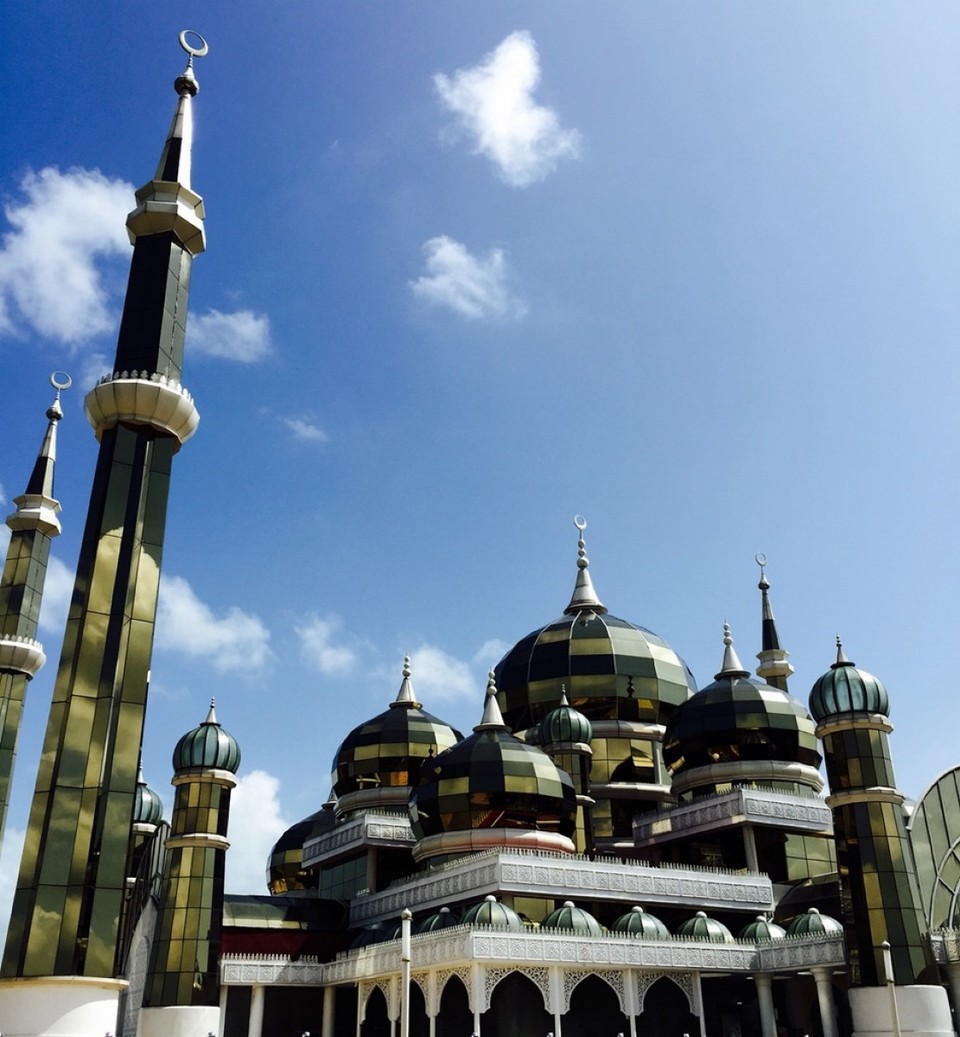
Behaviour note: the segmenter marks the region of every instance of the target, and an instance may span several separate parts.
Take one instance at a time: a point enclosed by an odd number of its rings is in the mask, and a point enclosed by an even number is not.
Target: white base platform
[[[864,987],[851,989],[848,996],[854,1027],[854,1037],[894,1037],[898,1032],[905,1037],[955,1037],[947,994],[941,986],[912,986],[880,987]],[[899,1032],[895,1021],[899,1017]],[[896,1002],[896,1015],[894,1011],[894,995]]]
[[[141,1010],[137,1032],[139,1037],[206,1037],[219,1034],[220,1018],[220,1007],[207,1007],[178,1006],[159,1008],[145,1008]]]
[[[5,1037],[99,1037],[117,1032],[117,1018],[120,993],[126,988],[126,981],[81,977],[60,976],[54,977],[0,979],[0,1033]]]

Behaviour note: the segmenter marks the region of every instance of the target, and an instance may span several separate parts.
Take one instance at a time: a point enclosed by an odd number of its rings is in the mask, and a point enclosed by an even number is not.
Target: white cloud
[[[157,645],[161,648],[209,660],[218,671],[253,670],[262,667],[270,656],[270,634],[259,617],[244,612],[236,607],[230,607],[223,616],[217,617],[211,608],[197,597],[187,580],[178,576],[165,576],[161,579],[157,623]]]
[[[7,500],[3,488],[2,484],[0,484],[0,505],[6,504]]]
[[[485,683],[480,682],[470,665],[446,653],[438,647],[428,644],[423,644],[411,653],[411,671],[413,684],[418,698],[422,701],[447,701],[470,698],[476,701],[481,701]]]
[[[228,836],[231,845],[226,855],[225,874],[225,891],[235,893],[265,893],[265,870],[270,851],[278,839],[291,825],[281,814],[278,778],[262,770],[255,770],[239,777],[231,796]]]
[[[109,294],[103,283],[101,266],[104,258],[128,254],[130,247],[123,221],[133,202],[133,187],[124,181],[106,178],[97,170],[72,169],[64,173],[50,166],[37,173],[29,172],[20,184],[25,198],[4,208],[11,231],[4,236],[0,250],[0,333],[15,334],[24,323],[46,337],[74,346],[114,328],[116,320]]]
[[[550,108],[537,104],[532,96],[541,78],[539,57],[533,37],[527,31],[517,31],[507,37],[477,65],[456,71],[451,78],[439,73],[433,79],[443,104],[458,117],[459,125],[472,139],[474,153],[484,155],[495,164],[502,179],[511,186],[524,187],[544,178],[555,169],[560,159],[579,157],[581,137],[578,131],[561,129],[557,114]]]
[[[193,315],[189,318],[187,334],[187,347],[190,351],[212,357],[237,361],[243,363],[252,363],[263,359],[272,351],[269,318],[264,314],[257,314],[250,310],[240,310],[230,313],[223,313],[213,308],[204,313]]]
[[[61,636],[64,631],[73,590],[75,575],[57,556],[51,556],[47,567],[38,625],[41,631]]]
[[[315,614],[308,617],[305,622],[294,628],[301,642],[301,655],[304,660],[324,675],[344,674],[352,670],[357,661],[357,652],[350,642],[354,640],[342,634],[342,621],[334,614],[323,617]]]
[[[25,834],[25,830],[7,826],[0,849],[0,944],[5,941],[19,869]]]
[[[103,375],[111,373],[113,369],[110,358],[106,354],[99,352],[90,352],[83,357],[79,374],[77,378],[78,386],[84,394],[90,391]]]
[[[488,671],[494,667],[513,645],[500,639],[491,639],[483,643],[473,657],[472,661],[475,665],[484,667]]]
[[[507,284],[508,269],[502,249],[493,249],[484,257],[473,256],[463,244],[443,235],[428,240],[423,246],[426,257],[427,274],[408,284],[414,294],[432,304],[445,305],[467,318],[520,319],[526,311],[525,306],[510,290]]]
[[[325,443],[329,441],[329,437],[325,431],[314,423],[298,418],[284,418],[283,422],[291,431],[297,441]]]

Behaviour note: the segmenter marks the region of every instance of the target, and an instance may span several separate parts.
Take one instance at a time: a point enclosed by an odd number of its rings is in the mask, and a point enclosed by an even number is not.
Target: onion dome
[[[786,930],[770,920],[764,915],[757,915],[755,920],[744,927],[739,935],[739,939],[756,942],[782,939],[786,934]]]
[[[404,806],[411,786],[417,783],[423,763],[461,740],[461,733],[423,709],[412,691],[410,658],[405,656],[402,682],[397,696],[386,711],[353,729],[344,740],[335,754],[333,770],[333,786],[342,813],[363,806]]]
[[[433,932],[461,924],[456,915],[447,907],[441,907],[439,911],[426,917],[419,925],[416,930],[419,933]]]
[[[283,833],[274,845],[269,855],[266,873],[267,888],[272,895],[280,895],[305,889],[317,889],[319,884],[319,874],[315,872],[305,872],[302,867],[304,845],[309,841],[332,829],[336,825],[335,801],[332,799],[322,805],[321,809],[294,824]]]
[[[419,783],[410,794],[409,807],[414,835],[420,840],[435,840],[414,850],[417,859],[434,854],[510,845],[572,852],[576,812],[575,792],[571,779],[542,750],[513,736],[505,724],[497,702],[494,675],[490,672],[483,716],[472,735],[423,764]],[[457,839],[453,833],[466,833]]]
[[[235,739],[220,726],[215,715],[214,701],[212,698],[209,712],[205,720],[198,726],[183,736],[176,745],[173,755],[173,766],[176,773],[194,768],[214,769],[225,770],[235,774],[240,762],[240,749]]]
[[[837,658],[830,670],[816,681],[811,691],[809,701],[810,711],[817,721],[821,722],[839,714],[862,712],[889,716],[889,698],[886,688],[880,680],[868,672],[858,669],[844,654],[839,636],[837,642]]]
[[[145,825],[156,826],[162,820],[163,806],[160,796],[146,784],[140,769],[135,791],[132,824],[137,825]]]
[[[367,927],[361,931],[351,944],[351,949],[355,949],[374,945],[385,941],[388,935],[384,930],[381,923],[377,922]]]
[[[733,942],[733,936],[727,927],[717,920],[709,917],[702,911],[698,911],[695,916],[684,921],[677,929],[677,935],[694,939],[707,940],[715,942]]]
[[[786,929],[786,934],[792,936],[819,935],[830,934],[843,931],[843,927],[840,922],[829,916],[821,913],[814,907],[810,907],[807,912],[794,918],[788,925]]]
[[[657,917],[647,912],[641,906],[633,906],[630,911],[620,916],[613,924],[612,932],[634,936],[645,939],[664,939],[669,938],[671,934],[665,924]]]
[[[581,534],[578,543],[578,573],[573,595],[562,616],[527,635],[512,648],[495,667],[499,699],[505,721],[513,731],[527,730],[538,724],[561,699],[562,687],[566,687],[570,699],[588,720],[622,720],[660,724],[696,690],[692,675],[683,661],[661,637],[644,628],[609,614],[593,588],[582,533],[587,524],[580,516],[574,521]]]
[[[510,907],[498,901],[494,895],[487,895],[483,901],[470,907],[465,913],[463,919],[463,924],[495,926],[518,930],[523,929],[523,923],[518,914]]]
[[[565,688],[562,689],[560,706],[548,713],[540,725],[539,741],[541,745],[569,743],[589,745],[592,738],[592,727],[589,720],[580,712],[569,705]]]
[[[786,692],[750,677],[735,652],[729,626],[724,624],[724,662],[714,681],[677,709],[665,727],[663,758],[673,776],[674,792],[735,781],[792,781],[820,790],[823,784],[819,772],[821,757],[814,724],[803,705]]]
[[[592,914],[578,907],[571,901],[565,901],[561,906],[546,916],[541,923],[541,929],[572,930],[579,933],[594,935],[601,935],[603,931],[601,925]]]

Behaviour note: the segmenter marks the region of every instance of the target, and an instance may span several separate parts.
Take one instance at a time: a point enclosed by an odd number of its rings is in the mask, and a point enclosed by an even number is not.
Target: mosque
[[[384,711],[342,735],[328,800],[282,835],[266,863],[267,888],[239,897],[222,892],[230,800],[242,754],[213,709],[173,747],[175,805],[169,822],[139,772],[168,483],[175,455],[197,427],[197,409],[181,378],[191,263],[204,250],[203,201],[191,186],[192,104],[198,89],[193,60],[207,52],[202,37],[183,33],[188,66],[176,80],[177,106],[155,176],[139,189],[128,222],[133,258],[113,369],[85,397],[99,455],[0,976],[0,1032],[6,1037],[805,1037],[955,1034],[960,997],[960,768],[940,776],[914,805],[897,790],[889,744],[891,703],[882,681],[854,664],[838,642],[835,659],[810,690],[788,687],[793,670],[776,625],[765,568],[761,565],[759,663],[752,677],[724,627],[715,680],[699,690],[679,653],[645,626],[613,616],[595,588],[581,519],[571,598],[543,611],[562,613],[519,639],[490,674],[472,733],[458,732],[419,702],[409,660],[384,695]],[[35,634],[50,542],[60,530],[54,484],[59,393],[69,382],[60,376],[36,464],[8,522],[12,534],[0,585],[0,832],[4,820],[25,688],[46,658]]]

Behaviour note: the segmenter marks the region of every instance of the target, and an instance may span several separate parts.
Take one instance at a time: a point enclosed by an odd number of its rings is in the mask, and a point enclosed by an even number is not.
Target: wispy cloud
[[[293,434],[294,439],[305,442],[325,443],[329,441],[329,436],[320,426],[300,418],[283,418],[283,422]]]
[[[74,585],[74,574],[57,556],[51,556],[48,563],[38,623],[39,630],[52,634],[63,635]]]
[[[358,643],[356,639],[344,633],[341,619],[332,613],[324,617],[315,614],[307,617],[305,621],[294,628],[301,642],[301,655],[304,661],[325,676],[349,673],[355,666],[358,659]]]
[[[5,942],[6,932],[10,916],[25,835],[25,830],[7,826],[0,849],[0,941]]]
[[[451,77],[441,74],[434,76],[434,84],[444,105],[457,116],[459,128],[471,138],[474,153],[484,155],[494,163],[502,179],[511,186],[524,187],[543,179],[554,170],[561,159],[579,157],[581,141],[579,131],[563,129],[554,110],[536,103],[532,96],[542,78],[536,43],[527,31],[517,31],[507,37],[477,65],[456,71]]]
[[[485,319],[514,320],[522,318],[526,311],[525,305],[511,290],[508,284],[508,266],[502,249],[492,249],[484,256],[473,256],[462,243],[444,235],[430,239],[422,245],[426,258],[426,274],[408,283],[413,294],[429,303],[448,307],[463,316],[472,319]]]
[[[188,325],[187,338],[188,348],[193,352],[212,357],[246,363],[253,363],[264,359],[272,350],[269,318],[264,314],[257,314],[250,310],[240,310],[230,313],[224,313],[214,308],[206,312],[191,316]]]
[[[113,329],[116,319],[109,292],[103,280],[103,260],[128,253],[130,249],[124,226],[125,214],[133,205],[133,186],[123,181],[106,177],[96,170],[73,169],[65,172],[49,167],[26,175],[20,185],[23,197],[4,209],[11,230],[3,237],[0,253],[0,333],[19,334],[25,325],[47,338],[74,346]]]
[[[255,670],[263,666],[271,655],[269,632],[259,617],[244,612],[236,607],[230,607],[219,617],[209,606],[199,599],[187,580],[178,576],[165,576],[161,579],[157,623],[157,647],[198,658],[206,658],[218,671]]]
[[[225,878],[225,891],[236,893],[265,893],[264,870],[271,848],[291,823],[283,818],[280,805],[280,780],[264,770],[255,770],[240,776],[231,796],[228,836],[231,846],[226,855]]]
[[[411,655],[411,674],[418,698],[426,702],[461,700],[465,698],[481,701],[484,685],[480,682],[471,665],[450,655],[435,645],[423,643]]]

